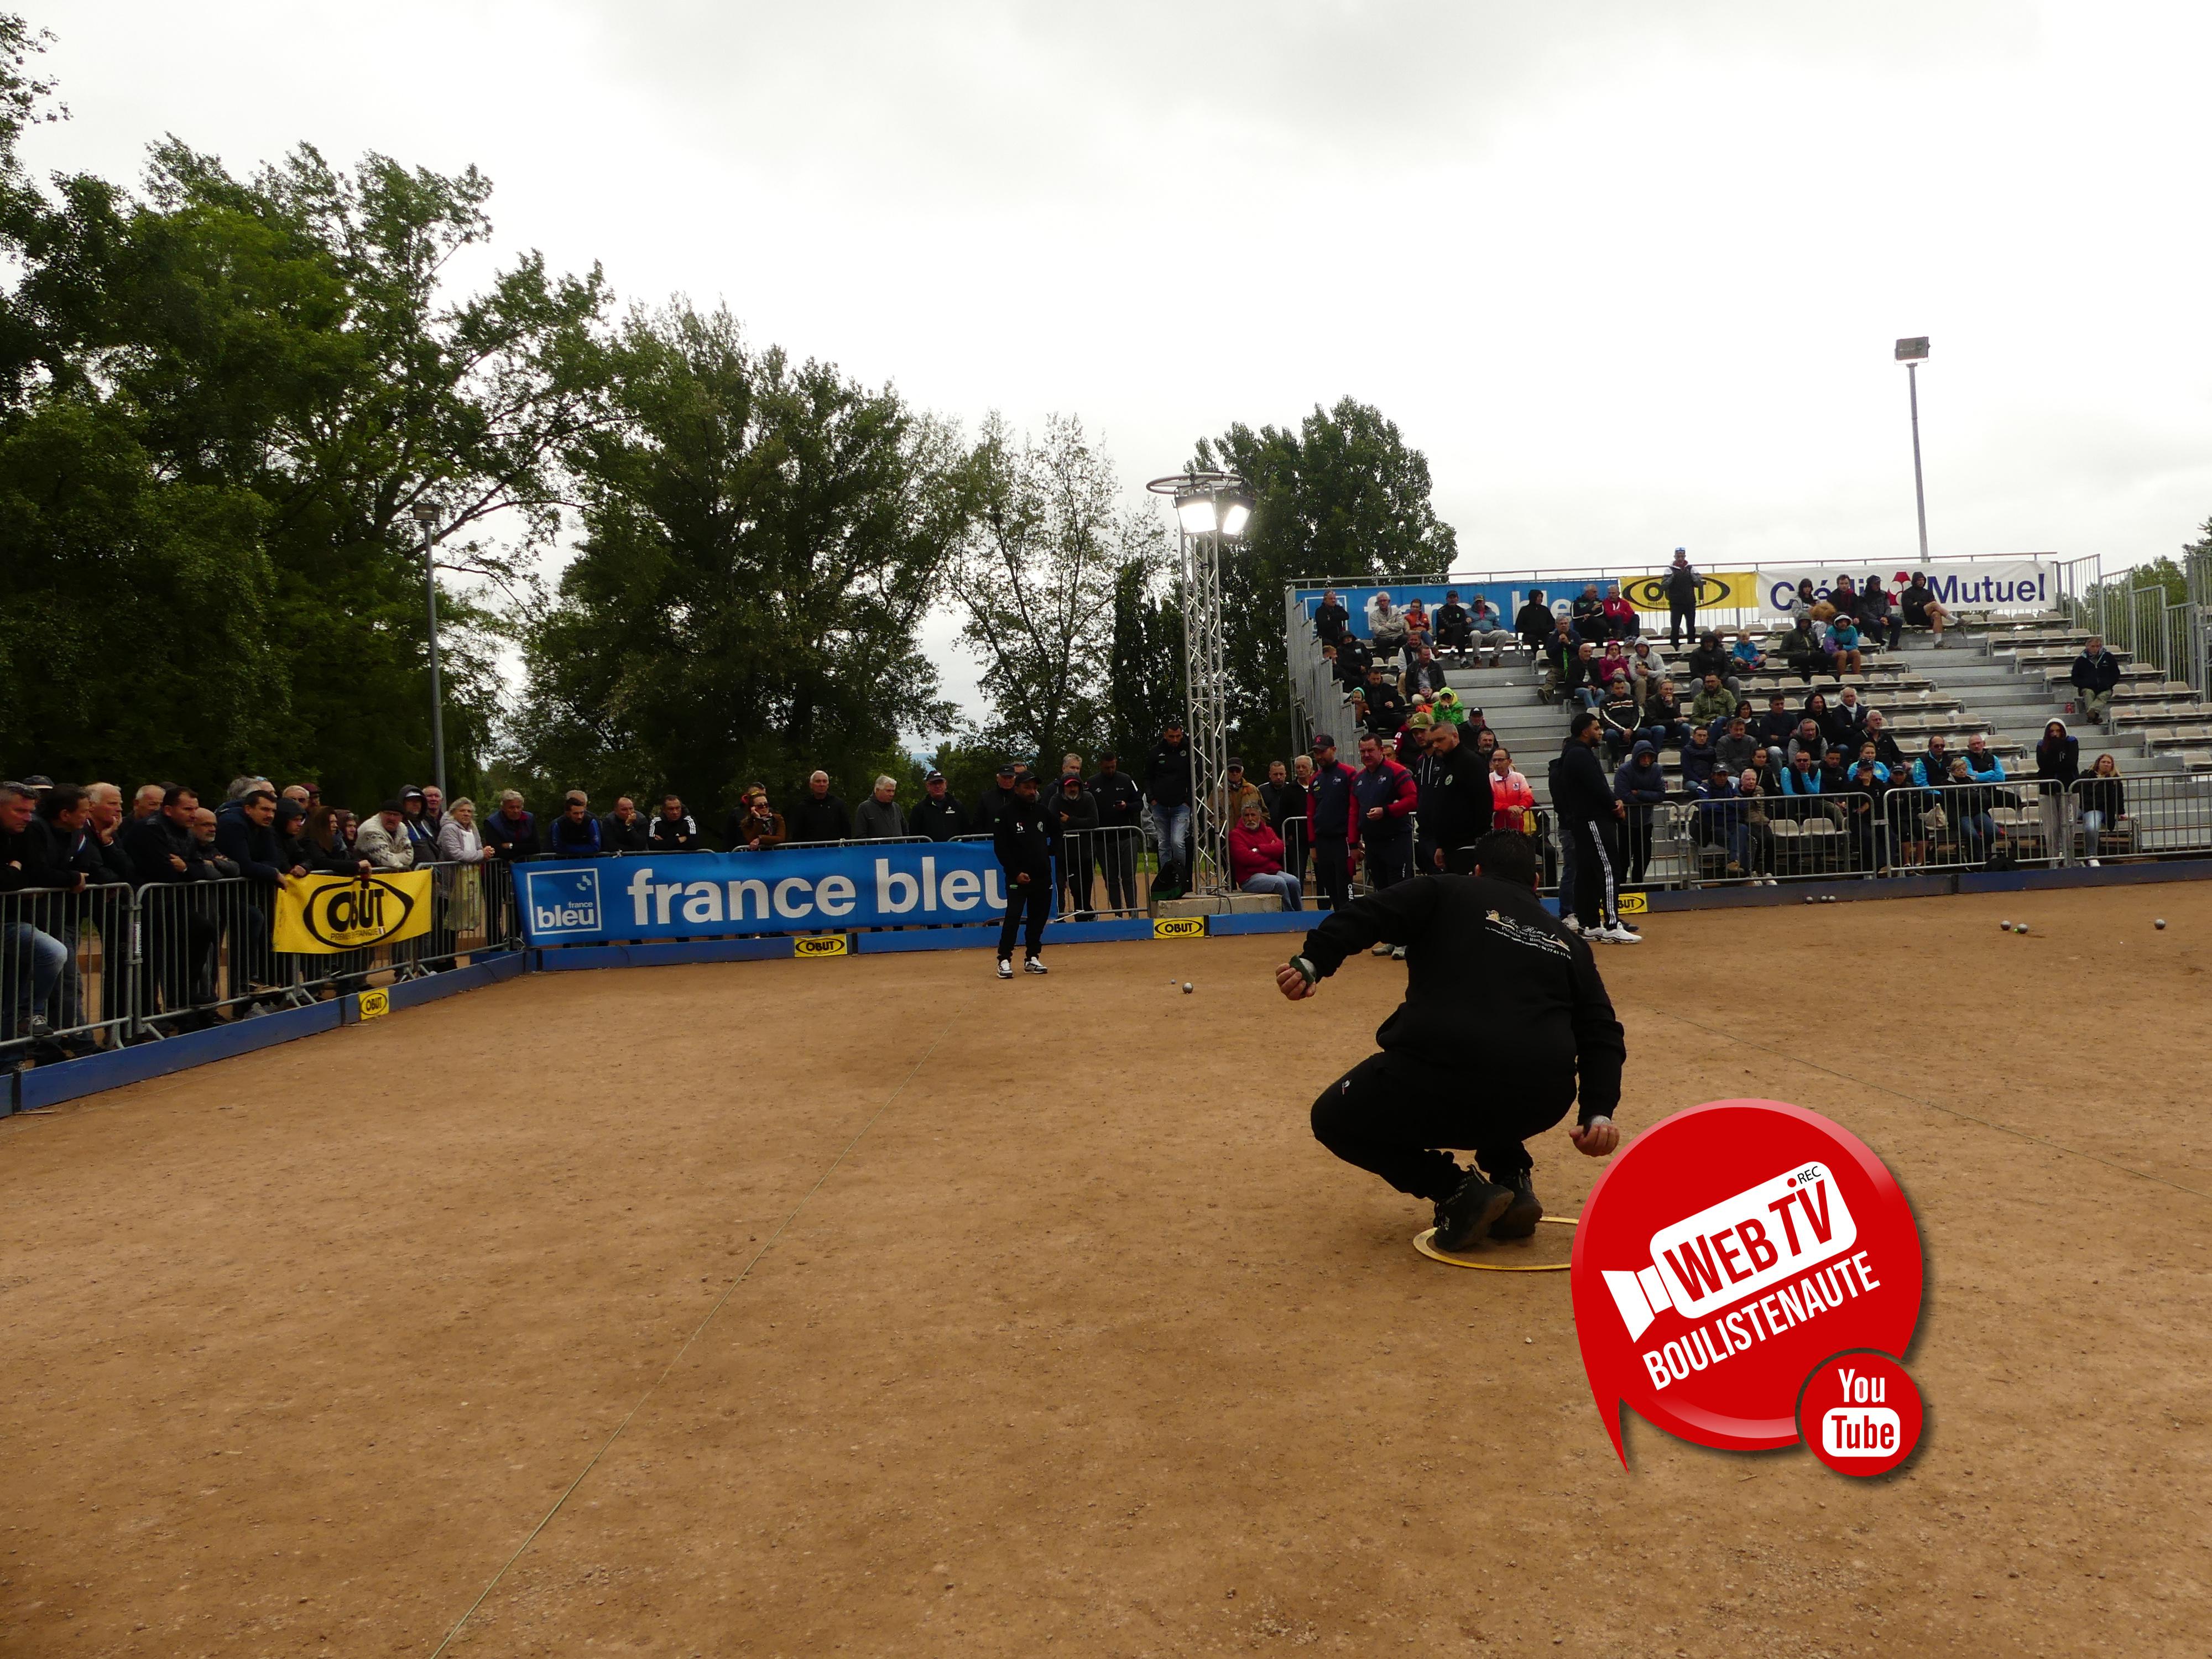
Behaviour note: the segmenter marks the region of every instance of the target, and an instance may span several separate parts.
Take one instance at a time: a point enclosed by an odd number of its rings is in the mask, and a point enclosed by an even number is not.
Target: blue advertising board
[[[852,930],[994,921],[1006,910],[1005,877],[988,842],[868,845],[526,862],[515,867],[525,939],[532,947]]]
[[[1565,614],[1586,582],[1609,580],[1588,576],[1565,576],[1554,578],[1525,578],[1512,581],[1455,580],[1449,583],[1377,585],[1339,587],[1334,590],[1349,612],[1348,629],[1358,637],[1367,638],[1370,630],[1365,611],[1366,604],[1377,592],[1387,592],[1400,608],[1418,599],[1433,617],[1448,591],[1455,592],[1463,604],[1479,593],[1495,609],[1500,619],[1498,625],[1509,629],[1532,589],[1540,588],[1554,614]],[[1295,590],[1310,619],[1327,590],[1316,587]]]

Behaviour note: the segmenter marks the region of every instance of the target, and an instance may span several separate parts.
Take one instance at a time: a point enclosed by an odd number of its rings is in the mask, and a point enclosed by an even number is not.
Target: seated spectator
[[[966,820],[957,799],[950,793],[947,781],[941,771],[932,769],[925,777],[924,797],[917,805],[908,820],[909,833],[923,836],[933,842],[943,842],[966,833]]]
[[[2100,866],[2104,836],[2117,832],[2127,810],[2124,787],[2115,756],[2108,752],[2098,756],[2090,774],[2076,784],[2087,864],[2093,868]]]
[[[1848,758],[1840,746],[1832,741],[1826,748],[1820,768],[1821,792],[1824,795],[1837,795],[1849,789],[1850,768]]]
[[[1915,628],[1925,627],[1931,631],[1936,647],[1942,647],[1944,630],[1950,620],[1950,613],[1936,599],[1923,572],[1916,572],[1908,586],[1899,596],[1899,607],[1905,624]]]
[[[1298,877],[1283,869],[1284,842],[1267,822],[1264,805],[1256,798],[1243,802],[1238,822],[1229,830],[1229,851],[1233,880],[1241,892],[1275,895],[1286,912],[1302,908],[1303,888]]]
[[[789,818],[792,842],[799,843],[848,841],[853,838],[851,820],[843,802],[830,792],[830,781],[825,771],[815,770],[808,780],[807,791]]]
[[[1856,744],[1865,734],[1869,706],[1862,701],[1856,686],[1845,685],[1842,688],[1837,702],[1832,706],[1824,726],[1836,740],[1844,744],[1848,751],[1855,751]]]
[[[444,816],[437,842],[437,855],[441,861],[466,866],[479,865],[486,860],[486,851],[475,820],[475,805],[471,798],[463,797],[456,799]],[[633,803],[632,820],[641,825],[643,821],[635,812]]]
[[[1364,684],[1368,670],[1376,659],[1374,652],[1357,636],[1347,634],[1335,647],[1339,680],[1350,690]]]
[[[1732,777],[1737,777],[1751,764],[1753,753],[1759,746],[1756,738],[1751,735],[1747,720],[1740,714],[1729,720],[1725,731],[1714,744],[1718,765]]]
[[[1609,758],[1618,766],[1632,750],[1643,726],[1643,713],[1638,708],[1625,677],[1616,675],[1597,710]]]
[[[1355,696],[1355,710],[1366,729],[1380,736],[1393,738],[1403,728],[1408,714],[1407,702],[1400,689],[1384,678],[1382,665],[1378,663],[1370,668],[1367,683]]]
[[[1940,787],[1949,781],[1951,764],[1955,757],[1948,750],[1946,740],[1941,733],[1929,736],[1928,748],[1923,758],[1915,763],[1912,769],[1915,781],[1924,787]]]
[[[602,845],[609,854],[635,854],[650,849],[651,825],[638,811],[632,796],[618,796],[612,811],[602,823]]]
[[[1473,620],[1468,611],[1460,602],[1457,589],[1448,589],[1443,602],[1436,613],[1434,623],[1435,645],[1440,651],[1465,652],[1472,647],[1474,631]]]
[[[1596,645],[1583,641],[1577,647],[1574,656],[1570,659],[1565,689],[1568,700],[1583,708],[1595,710],[1602,703],[1608,690],[1601,672]]]
[[[1838,617],[1850,617],[1856,619],[1859,599],[1853,578],[1847,574],[1838,574],[1829,592],[1828,599]]]
[[[869,798],[862,801],[854,815],[854,837],[863,840],[902,839],[908,833],[905,813],[896,802],[896,781],[886,774],[876,778]],[[1062,772],[1063,782],[1071,777],[1080,793],[1082,781],[1079,769],[1072,775]]]
[[[489,857],[510,860],[525,860],[538,856],[541,848],[535,816],[525,809],[521,794],[512,789],[501,793],[498,810],[483,823],[482,836]]]
[[[1474,647],[1490,652],[1490,667],[1502,666],[1502,651],[1515,641],[1515,632],[1506,628],[1498,611],[1487,599],[1478,594],[1470,600],[1468,607],[1471,641]]]
[[[1547,656],[1560,630],[1558,625],[1567,619],[1554,617],[1542,589],[1532,589],[1514,620],[1514,629],[1533,657],[1540,661]],[[1570,626],[1565,631],[1570,641],[1573,635]]]
[[[1765,670],[1768,658],[1750,633],[1739,630],[1728,653],[1733,673],[1739,677]],[[1738,690],[1741,690],[1740,678],[1726,682]]]
[[[1890,779],[1890,768],[1881,759],[1876,744],[1870,737],[1860,744],[1856,757],[1846,757],[1854,769],[1863,763],[1871,765],[1879,779],[1887,786]]]
[[[1387,659],[1401,653],[1405,647],[1408,624],[1404,614],[1394,605],[1387,592],[1380,590],[1369,599],[1364,610],[1369,626],[1369,641],[1377,659]]]
[[[1723,729],[1733,717],[1738,703],[1734,692],[1729,689],[1717,673],[1709,672],[1704,674],[1698,690],[1690,705],[1689,716],[1692,720],[1705,724],[1711,729]]]
[[[1771,695],[1766,712],[1759,717],[1753,733],[1760,743],[1781,755],[1797,732],[1801,717],[1788,709],[1786,698],[1780,692]]]
[[[2106,650],[2101,636],[2091,636],[2070,668],[2069,681],[2076,691],[2082,714],[2100,723],[2107,720],[2113,693],[2121,678],[2118,659]]]
[[[732,825],[731,849],[759,852],[771,850],[782,845],[787,837],[783,817],[772,810],[765,788],[756,784],[747,791]]]
[[[1531,786],[1525,775],[1515,768],[1510,752],[1502,746],[1495,746],[1487,757],[1492,797],[1492,830],[1534,834],[1535,802]],[[1486,732],[1485,736],[1495,742],[1494,735]]]
[[[687,812],[684,801],[676,793],[665,794],[647,833],[650,849],[658,854],[689,853],[702,850],[705,844],[696,819]]]
[[[1829,672],[1832,665],[1827,651],[1814,630],[1814,619],[1806,611],[1799,611],[1790,629],[1781,636],[1777,647],[1790,668],[1809,684],[1815,672]]]
[[[1899,647],[1903,623],[1879,574],[1870,574],[1861,586],[1858,615],[1867,639],[1893,651]]]
[[[1640,706],[1646,702],[1651,683],[1668,677],[1666,659],[1655,642],[1638,636],[1626,657],[1632,690]]]
[[[1741,691],[1740,667],[1723,647],[1718,632],[1707,631],[1686,657],[1686,665],[1697,683],[1701,684],[1708,678],[1713,678],[1733,692]]]
[[[1314,614],[1315,634],[1326,645],[1334,645],[1345,636],[1348,625],[1348,614],[1336,590],[1326,590]]]
[[[1617,769],[1614,777],[1614,797],[1627,808],[1620,824],[1624,834],[1627,884],[1632,887],[1644,884],[1650,856],[1654,809],[1665,799],[1668,786],[1656,745],[1641,739],[1635,744],[1629,758]]]
[[[1322,647],[1323,671],[1332,683],[1346,687],[1358,684],[1364,673],[1355,673],[1352,667],[1340,654],[1337,647],[1332,644],[1324,644]]]
[[[1405,653],[1409,664],[1417,650],[1424,645],[1433,646],[1432,625],[1421,600],[1415,599],[1407,603],[1404,608],[1407,635]]]
[[[1402,683],[1402,689],[1409,696],[1415,693],[1434,694],[1445,689],[1447,683],[1444,665],[1436,659],[1433,650],[1428,645],[1419,647],[1417,654]]]
[[[1838,674],[1863,672],[1863,661],[1860,635],[1855,613],[1840,612],[1828,626],[1826,644],[1832,659],[1833,670]]]
[[[1618,581],[1607,584],[1602,604],[1608,638],[1613,641],[1626,641],[1633,640],[1640,632],[1640,619],[1632,602],[1625,597]]]
[[[1969,736],[1964,757],[1971,778],[1978,783],[2001,783],[2006,781],[2007,774],[2000,758],[1989,749],[1986,737],[1978,732]]]
[[[1808,757],[1813,765],[1817,766],[1826,752],[1829,740],[1820,729],[1816,716],[1809,713],[1799,720],[1796,730],[1784,749],[1785,759],[1793,766],[1801,754]]]
[[[1599,649],[1598,671],[1602,682],[1608,685],[1616,676],[1631,679],[1627,642],[1620,638],[1608,638]]]
[[[416,848],[405,828],[405,813],[398,797],[386,800],[378,812],[361,826],[355,845],[356,853],[375,872],[390,872],[410,870],[416,862]]]
[[[1869,709],[1864,724],[1864,740],[1874,744],[1876,758],[1893,771],[1904,769],[1906,765],[1905,759],[1895,739],[1887,730],[1886,718],[1879,710]]]
[[[1824,693],[1814,691],[1807,698],[1802,714],[1812,719],[1824,741],[1835,742],[1839,735],[1835,724],[1833,713]]]
[[[1663,678],[1654,681],[1642,712],[1642,734],[1658,747],[1679,747],[1687,742],[1692,724],[1683,714],[1671,680]]]
[[[1541,645],[1538,658],[1544,669],[1540,679],[1540,701],[1549,702],[1565,697],[1571,690],[1569,683],[1574,677],[1574,666],[1580,659],[1580,644],[1565,618],[1559,618]]]
[[[1602,645],[1610,636],[1603,601],[1596,583],[1586,583],[1582,592],[1571,605],[1570,619],[1575,635],[1578,641]]]
[[[1966,856],[1974,862],[1986,862],[1994,854],[2002,834],[1991,812],[1994,792],[1986,787],[1976,787],[1965,755],[1952,759],[1949,774],[1950,788],[1945,791],[1945,805],[1952,826],[1959,831]]]
[[[599,856],[602,848],[599,824],[590,811],[588,796],[581,790],[570,790],[564,797],[562,812],[548,826],[548,851],[556,858],[588,858]]]
[[[1709,726],[1697,723],[1692,728],[1687,742],[1681,746],[1680,768],[1685,787],[1701,790],[1719,767],[1717,750],[1710,740]]]
[[[1823,756],[1814,750],[1793,744],[1787,769],[1782,773],[1782,794],[1790,798],[1811,798],[1822,793],[1822,782],[1818,763]]]
[[[1437,722],[1460,726],[1465,723],[1468,712],[1456,691],[1448,687],[1434,694],[1431,708]]]
[[[1917,783],[1913,767],[1900,766],[1892,769],[1884,803],[1886,824],[1890,843],[1889,859],[1893,869],[1925,865],[1929,842],[1929,817],[1940,798]]]
[[[1780,797],[1784,793],[1782,776],[1786,764],[1778,758],[1779,752],[1762,745],[1755,750],[1750,770],[1757,775],[1763,792],[1770,799]]]

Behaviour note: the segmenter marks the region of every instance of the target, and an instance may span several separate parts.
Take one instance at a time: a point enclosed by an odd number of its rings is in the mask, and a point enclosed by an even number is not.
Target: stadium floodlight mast
[[[1222,813],[1211,810],[1225,783],[1228,726],[1224,608],[1221,580],[1222,543],[1241,540],[1249,522],[1255,499],[1244,480],[1232,472],[1194,469],[1148,482],[1147,490],[1172,498],[1178,523],[1184,633],[1187,708],[1186,731],[1192,759],[1192,891],[1222,893],[1234,890],[1226,850],[1227,824]]]
[[[422,548],[425,564],[428,663],[434,782],[443,799],[447,793],[447,773],[442,728],[442,707],[434,574],[434,542],[438,513],[433,505],[418,501],[410,513],[422,533]]]
[[[1929,356],[1929,341],[1927,336],[1897,339],[1895,345],[1895,359],[1907,365],[1919,542],[1920,562],[1924,567],[1929,558],[1917,398],[1917,366]]]

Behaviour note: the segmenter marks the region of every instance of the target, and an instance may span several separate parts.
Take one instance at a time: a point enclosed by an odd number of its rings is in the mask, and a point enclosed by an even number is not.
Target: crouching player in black
[[[1333,1153],[1435,1205],[1436,1247],[1450,1252],[1485,1239],[1528,1237],[1542,1215],[1523,1142],[1559,1122],[1581,1093],[1574,1145],[1587,1156],[1604,1158],[1620,1144],[1613,1121],[1625,1059],[1624,1036],[1586,943],[1568,933],[1537,900],[1534,843],[1518,833],[1493,832],[1475,843],[1473,875],[1426,875],[1374,893],[1329,915],[1276,976],[1285,998],[1304,1000],[1348,957],[1379,941],[1407,947],[1407,998],[1377,1030],[1381,1050],[1328,1087],[1311,1109],[1314,1133]],[[1463,1170],[1446,1149],[1472,1149],[1477,1168]]]

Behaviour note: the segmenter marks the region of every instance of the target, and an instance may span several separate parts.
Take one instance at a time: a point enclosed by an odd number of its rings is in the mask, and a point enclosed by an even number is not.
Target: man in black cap
[[[924,797],[909,816],[908,827],[912,833],[924,836],[933,842],[942,842],[968,833],[967,819],[956,798],[950,793],[947,781],[941,771],[932,770],[926,775]]]
[[[1352,788],[1358,772],[1338,758],[1334,736],[1317,732],[1310,746],[1315,771],[1310,787],[1309,808],[1316,881],[1326,908],[1341,908],[1348,900],[1350,848],[1358,842],[1358,817]]]
[[[996,820],[993,832],[994,851],[1004,872],[1006,891],[1006,908],[999,939],[997,974],[1001,980],[1012,977],[1011,956],[1018,928],[1024,928],[1025,971],[1040,975],[1047,971],[1041,959],[1042,933],[1052,906],[1054,884],[1049,836],[1034,775],[1018,774],[1012,796]]]
[[[1086,786],[1099,811],[1098,854],[1109,909],[1130,912],[1138,908],[1135,857],[1141,843],[1142,795],[1134,781],[1119,770],[1117,755],[1110,750],[1100,755],[1098,773]]]
[[[1675,549],[1671,565],[1662,580],[1669,607],[1669,645],[1679,645],[1685,634],[1696,640],[1695,615],[1699,577],[1689,563],[1685,548]]]
[[[1399,1190],[1433,1203],[1437,1248],[1461,1251],[1486,1238],[1526,1238],[1542,1216],[1524,1141],[1557,1124],[1579,1094],[1578,1125],[1569,1133],[1578,1152],[1602,1158],[1620,1144],[1614,1121],[1625,1059],[1625,1037],[1587,945],[1551,916],[1536,896],[1536,857],[1529,838],[1510,831],[1489,833],[1474,846],[1472,875],[1423,876],[1372,894],[1333,913],[1307,934],[1300,954],[1275,970],[1279,989],[1291,1001],[1307,999],[1349,957],[1380,940],[1406,951],[1407,997],[1376,1034],[1380,1050],[1324,1090],[1310,1111],[1315,1137],[1339,1158],[1378,1174]],[[1462,1170],[1449,1148],[1473,1149],[1477,1167]]]
[[[996,769],[994,782],[985,788],[975,808],[970,822],[969,834],[992,834],[998,820],[1013,798],[1018,767],[1012,760],[1002,760]]]

